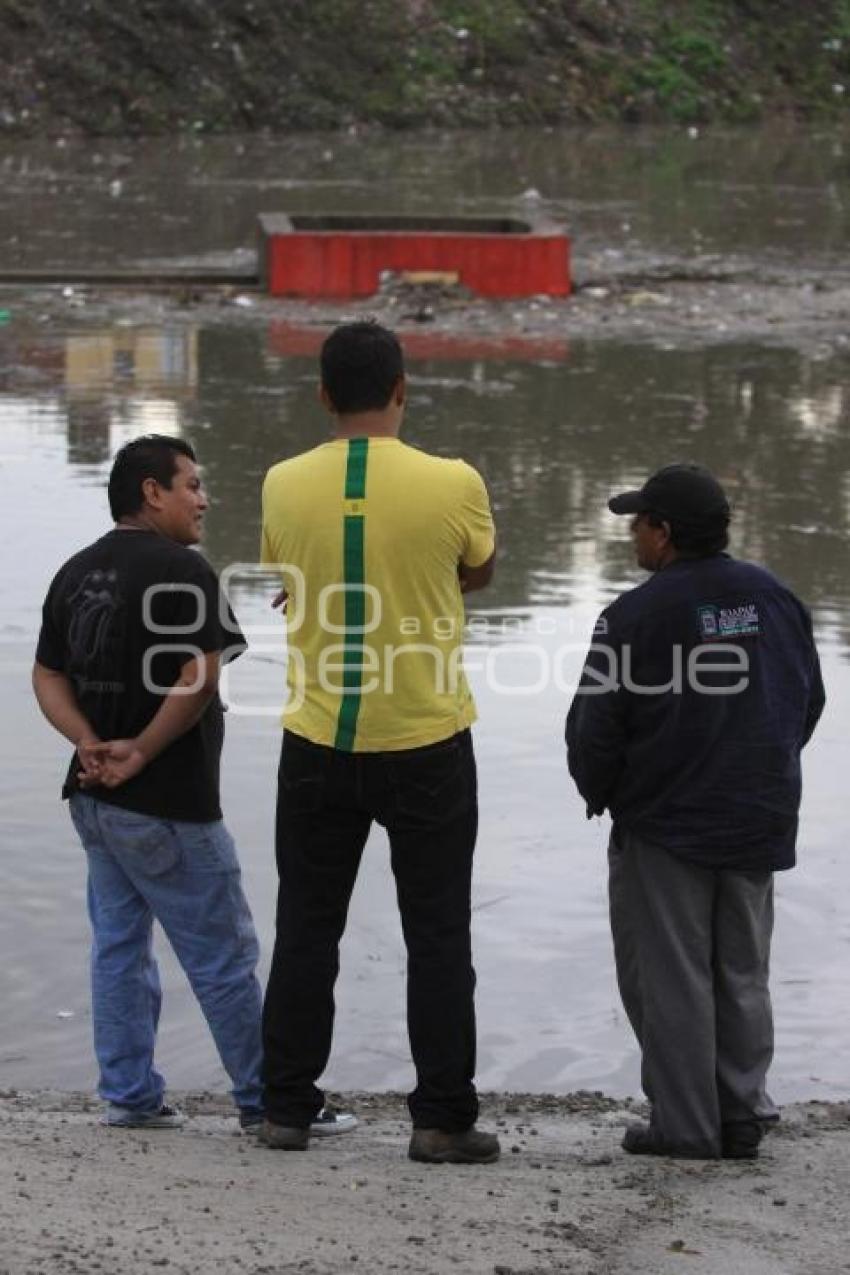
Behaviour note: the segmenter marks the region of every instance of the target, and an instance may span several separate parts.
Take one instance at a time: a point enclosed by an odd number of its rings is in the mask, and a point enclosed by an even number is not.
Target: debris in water
[[[413,286],[438,285],[449,287],[453,287],[459,283],[459,275],[457,271],[434,270],[410,270],[400,272],[401,283]]]
[[[646,305],[667,305],[671,304],[671,298],[665,294],[644,290],[639,290],[627,296],[627,303],[631,306],[636,307]]]

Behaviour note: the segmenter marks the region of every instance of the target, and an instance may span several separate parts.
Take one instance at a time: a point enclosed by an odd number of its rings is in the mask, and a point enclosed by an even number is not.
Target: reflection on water
[[[192,327],[165,329],[141,327],[117,327],[105,330],[69,334],[62,337],[16,339],[10,330],[8,342],[1,339],[0,391],[9,394],[37,390],[40,401],[52,400],[66,418],[68,463],[94,466],[106,462],[117,448],[134,436],[155,430],[162,433],[181,434],[184,424],[183,404],[195,395],[198,381],[197,330]]]
[[[850,531],[850,439],[846,428],[850,355],[813,356],[796,350],[730,343],[696,351],[587,341],[555,342],[466,338],[416,333],[405,339],[411,384],[405,438],[439,454],[466,456],[486,475],[499,523],[501,568],[486,602],[499,608],[574,602],[589,579],[600,597],[625,586],[632,570],[627,525],[606,513],[610,491],[634,485],[670,459],[699,460],[719,474],[733,498],[735,551],[776,569],[812,605],[821,631],[850,640],[850,592],[844,547]],[[217,565],[254,558],[258,523],[257,484],[270,463],[313,445],[325,438],[326,422],[315,400],[315,358],[322,332],[272,323],[268,331],[243,327],[145,326],[14,337],[12,328],[0,331],[0,385],[9,414],[15,403],[51,420],[53,434],[65,436],[69,465],[102,465],[127,438],[152,429],[182,433],[198,448],[216,508],[205,548]]]

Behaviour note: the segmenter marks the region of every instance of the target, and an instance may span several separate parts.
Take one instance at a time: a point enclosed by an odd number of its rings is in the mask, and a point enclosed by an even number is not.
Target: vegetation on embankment
[[[850,90],[850,0],[522,0],[0,0],[0,44],[5,68],[0,84],[0,135],[69,131],[113,135],[160,133],[178,130],[226,131],[323,129],[372,124],[394,128],[476,126],[610,121],[657,122],[749,121],[779,114],[833,119],[845,112]]]

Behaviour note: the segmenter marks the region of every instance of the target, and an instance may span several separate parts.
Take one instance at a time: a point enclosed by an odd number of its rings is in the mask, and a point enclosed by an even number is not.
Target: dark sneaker
[[[308,1128],[301,1128],[276,1124],[264,1119],[257,1132],[258,1140],[270,1148],[288,1151],[305,1151],[308,1146],[310,1132]]]
[[[674,1158],[697,1159],[716,1159],[717,1155],[708,1151],[702,1152],[695,1148],[681,1147],[665,1143],[650,1125],[632,1124],[627,1127],[621,1143],[623,1149],[632,1155],[650,1155]]]
[[[340,1111],[333,1107],[328,1106],[321,1109],[309,1128],[310,1136],[327,1137],[349,1132],[357,1127],[358,1122],[353,1113]],[[262,1109],[252,1108],[241,1109],[238,1117],[242,1133],[253,1135],[258,1134],[265,1120],[265,1114]]]
[[[339,1110],[332,1106],[326,1106],[321,1109],[310,1126],[310,1136],[315,1137],[324,1137],[333,1136],[349,1132],[356,1128],[358,1123],[356,1116],[352,1113]]]
[[[730,1122],[723,1125],[721,1130],[722,1144],[722,1157],[730,1159],[757,1159],[759,1154],[759,1145],[764,1133],[761,1122],[755,1119],[751,1121],[742,1121]]]
[[[109,1103],[101,1122],[110,1127],[136,1129],[171,1129],[180,1128],[186,1119],[181,1111],[164,1103],[157,1109],[152,1111],[136,1110]]]
[[[495,1162],[500,1156],[500,1146],[497,1136],[480,1131],[474,1126],[462,1132],[447,1132],[436,1129],[413,1129],[409,1146],[409,1158],[416,1161],[431,1163],[464,1164],[483,1164]]]

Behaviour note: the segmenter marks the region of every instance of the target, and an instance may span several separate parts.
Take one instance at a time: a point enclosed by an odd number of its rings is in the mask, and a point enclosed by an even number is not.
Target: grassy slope
[[[826,117],[844,112],[850,92],[850,0],[522,0],[0,0],[0,43],[6,64],[0,82],[0,130],[25,133],[70,128],[95,133],[155,133],[183,127],[223,130],[330,128],[365,122],[397,127],[606,120],[699,122],[708,119],[745,120],[779,112]]]

